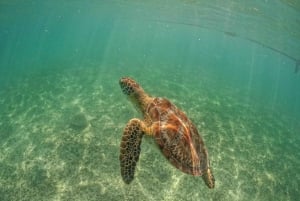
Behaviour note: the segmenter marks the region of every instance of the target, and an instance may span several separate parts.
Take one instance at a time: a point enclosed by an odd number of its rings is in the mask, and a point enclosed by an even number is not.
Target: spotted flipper
[[[128,184],[134,179],[134,174],[136,165],[139,159],[140,151],[140,147],[143,135],[144,134],[143,130],[143,123],[138,119],[131,119],[127,124],[124,130],[120,146],[120,158],[121,174],[124,182]]]

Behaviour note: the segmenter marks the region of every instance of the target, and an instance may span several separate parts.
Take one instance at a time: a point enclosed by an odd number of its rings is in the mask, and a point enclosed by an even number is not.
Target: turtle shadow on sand
[[[73,116],[71,118],[69,124],[70,128],[75,129],[73,130],[81,131],[88,127],[90,125],[89,121],[87,117],[84,113],[80,112],[78,113],[77,113]]]

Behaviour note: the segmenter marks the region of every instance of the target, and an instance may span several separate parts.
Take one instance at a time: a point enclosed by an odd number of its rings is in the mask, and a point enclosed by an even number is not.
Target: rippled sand
[[[286,116],[243,101],[243,92],[235,91],[230,88],[220,88],[216,80],[212,81],[208,75],[202,75],[200,80],[196,75],[200,71],[177,74],[167,74],[168,68],[163,66],[159,72],[148,69],[129,69],[109,67],[103,68],[92,66],[39,72],[33,73],[21,79],[0,93],[0,147],[0,200],[81,200],[231,200],[296,200],[299,196],[300,167],[299,130],[294,121]],[[172,167],[155,146],[151,138],[146,137],[143,141],[140,160],[138,164],[134,181],[129,185],[124,184],[120,176],[119,159],[119,146],[123,128],[129,119],[140,116],[121,93],[117,80],[124,75],[134,76],[148,92],[155,96],[167,97],[186,112],[195,123],[200,131],[208,148],[212,166],[216,180],[216,187],[212,190],[208,189],[201,178],[187,175]],[[187,75],[190,79],[183,79]]]

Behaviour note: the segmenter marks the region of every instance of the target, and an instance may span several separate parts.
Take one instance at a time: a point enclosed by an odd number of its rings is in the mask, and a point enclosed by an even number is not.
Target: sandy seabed
[[[293,121],[287,117],[268,110],[262,111],[242,101],[238,96],[239,92],[229,89],[217,89],[209,78],[198,81],[191,72],[185,72],[191,77],[187,83],[177,83],[184,73],[168,75],[152,70],[141,74],[139,70],[128,71],[124,69],[98,68],[94,66],[87,68],[82,67],[38,72],[27,75],[0,92],[0,200],[6,201],[15,200],[39,201],[44,200],[170,200],[276,200],[297,200],[299,196],[300,167],[299,128],[291,126]],[[119,157],[119,146],[123,128],[129,119],[140,116],[121,93],[117,80],[123,75],[133,75],[151,95],[167,97],[186,112],[198,127],[208,149],[212,166],[216,180],[216,187],[212,190],[208,189],[201,178],[187,175],[172,167],[155,146],[151,138],[147,137],[143,140],[141,154],[134,180],[130,185],[124,184],[120,176]]]

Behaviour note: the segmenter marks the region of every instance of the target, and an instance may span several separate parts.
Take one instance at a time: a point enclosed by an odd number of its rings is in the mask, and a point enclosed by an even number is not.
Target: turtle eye
[[[119,82],[122,92],[126,95],[130,95],[136,91],[139,87],[139,86],[133,79],[127,78],[121,78]]]

